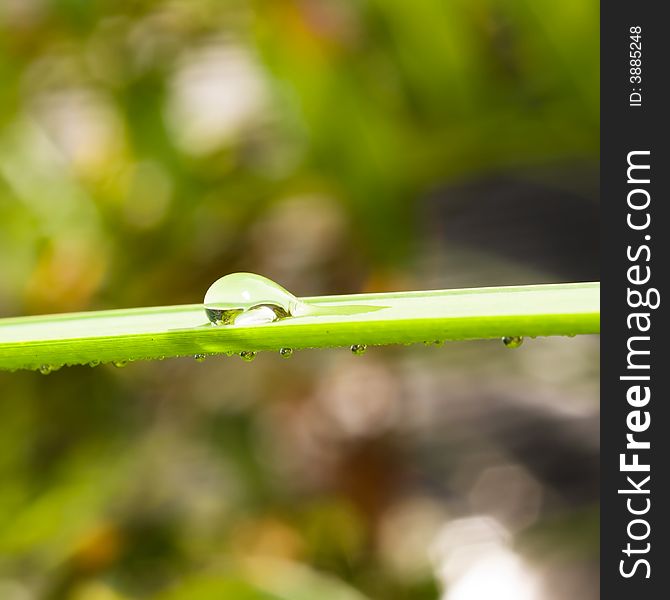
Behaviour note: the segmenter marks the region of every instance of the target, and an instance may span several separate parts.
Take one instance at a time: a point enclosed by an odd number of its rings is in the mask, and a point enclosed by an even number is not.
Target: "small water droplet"
[[[122,368],[126,366],[127,365],[127,361],[125,360],[119,360],[117,361],[113,361],[112,364],[117,368]]]
[[[88,363],[88,365],[92,368],[96,367],[100,365],[101,361],[97,360],[93,360]]]
[[[47,375],[51,373],[55,370],[53,366],[48,364],[44,364],[39,367],[39,372],[43,375]]]
[[[443,340],[433,340],[431,341],[426,341],[425,340],[424,345],[429,346],[441,346],[445,343],[444,342]]]
[[[361,355],[365,353],[367,349],[367,345],[363,344],[355,344],[351,346],[351,352],[355,355]]]
[[[249,362],[254,360],[256,356],[256,352],[254,351],[241,351],[239,355],[242,359],[243,360]]]
[[[206,354],[196,354],[192,357],[194,358],[196,362],[204,362],[206,359]]]
[[[504,345],[508,348],[513,348],[511,349],[517,348],[521,346],[523,342],[523,336],[506,336],[502,338],[502,340]]]
[[[293,349],[292,348],[284,347],[279,350],[279,353],[282,358],[287,358],[291,357],[293,353]]]

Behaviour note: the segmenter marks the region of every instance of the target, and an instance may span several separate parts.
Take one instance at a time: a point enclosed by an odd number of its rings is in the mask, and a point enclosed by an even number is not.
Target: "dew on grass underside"
[[[280,348],[279,353],[282,358],[287,358],[291,357],[293,353],[293,349],[288,347],[282,347],[284,348]]]
[[[506,336],[502,338],[502,340],[505,347],[513,349],[521,346],[524,338],[521,336]]]
[[[361,355],[365,353],[367,349],[367,345],[363,344],[355,344],[351,346],[351,352],[355,355]]]
[[[257,353],[254,351],[241,351],[239,355],[242,359],[243,360],[249,362],[254,360],[256,356]]]

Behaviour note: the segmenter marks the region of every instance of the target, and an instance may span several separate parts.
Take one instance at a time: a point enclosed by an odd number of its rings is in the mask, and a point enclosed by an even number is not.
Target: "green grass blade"
[[[208,324],[202,305],[190,305],[144,308],[0,319],[0,369],[36,369],[43,365],[68,365],[232,352],[346,346],[357,344],[375,345],[413,343],[432,340],[456,340],[497,338],[508,335],[539,336],[588,334],[599,333],[599,282],[543,285],[318,297],[304,299],[311,303],[331,309],[332,314],[291,318],[269,324],[215,327]],[[337,306],[363,305],[376,309],[355,314],[337,314]]]

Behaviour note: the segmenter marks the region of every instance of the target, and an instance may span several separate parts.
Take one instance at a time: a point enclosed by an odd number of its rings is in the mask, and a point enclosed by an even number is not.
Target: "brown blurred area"
[[[228,272],[251,271],[268,276],[298,295],[598,280],[599,4],[581,1],[401,0],[133,0],[3,0],[0,14],[0,316],[199,302],[212,281]],[[262,353],[249,365],[236,357],[132,363],[123,369],[74,367],[51,373],[0,373],[0,596],[1,600],[365,599],[558,600],[598,598],[598,501],[598,337],[530,339],[515,351],[493,341],[372,348],[359,357],[344,349],[295,352],[290,359]]]

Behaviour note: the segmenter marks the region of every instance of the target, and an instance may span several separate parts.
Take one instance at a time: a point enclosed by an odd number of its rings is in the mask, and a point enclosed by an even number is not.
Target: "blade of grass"
[[[311,303],[330,308],[355,305],[374,307],[372,311],[353,314],[332,314],[291,318],[269,324],[215,327],[208,324],[202,305],[190,305],[129,309],[0,319],[0,369],[37,369],[44,364],[53,366],[149,359],[200,354],[232,353],[251,351],[346,346],[357,344],[377,345],[414,343],[435,340],[456,340],[498,338],[505,336],[541,336],[591,334],[599,332],[599,282],[543,285],[316,297],[303,299]]]

